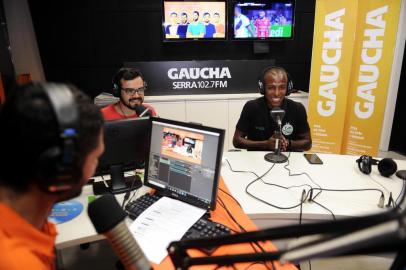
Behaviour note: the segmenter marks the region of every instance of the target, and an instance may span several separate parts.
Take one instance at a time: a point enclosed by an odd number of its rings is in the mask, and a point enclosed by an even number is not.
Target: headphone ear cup
[[[262,95],[264,95],[265,90],[264,92],[264,86],[262,80],[258,80],[258,85],[259,93]]]
[[[292,82],[291,77],[288,72],[287,74],[286,72],[287,76],[287,88],[286,95],[284,96],[289,96],[293,91],[293,80]]]
[[[389,177],[394,174],[397,170],[397,165],[395,161],[393,159],[389,158],[385,158],[378,162],[378,169],[381,175],[385,177]]]
[[[113,83],[113,87],[112,92],[113,96],[118,97],[119,97],[120,89],[119,91],[119,86],[115,83]]]
[[[40,186],[43,190],[48,191],[50,186],[55,183],[55,180],[58,176],[58,163],[61,157],[62,153],[60,147],[52,147],[43,152],[38,159],[37,170],[38,179],[40,180]]]
[[[372,157],[363,155],[358,159],[355,161],[358,163],[358,167],[361,172],[365,174],[370,174],[372,170],[371,158]]]

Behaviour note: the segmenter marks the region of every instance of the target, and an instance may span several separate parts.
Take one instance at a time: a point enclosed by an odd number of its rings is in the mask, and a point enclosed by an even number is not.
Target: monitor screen
[[[106,122],[104,128],[104,141],[105,151],[99,159],[98,167],[96,171],[96,175],[101,175],[110,174],[111,178],[111,181],[109,185],[110,190],[95,191],[95,195],[97,193],[111,192],[116,193],[126,192],[128,190],[127,185],[135,185],[129,180],[125,181],[124,172],[138,168],[143,168],[148,155],[148,148],[150,136],[150,121],[149,117],[143,117],[137,118]],[[98,188],[104,188],[101,184]]]
[[[163,0],[163,33],[164,41],[206,40],[226,40],[227,34],[227,23],[226,0],[209,1],[195,1],[191,0],[187,1],[179,1]]]
[[[152,124],[149,157],[146,163],[145,172],[144,184],[158,190],[166,196],[173,197],[205,209],[215,209],[217,195],[218,181],[222,156],[224,137],[224,130],[195,124],[175,121],[159,118],[152,118]]]
[[[251,39],[254,40],[289,39],[293,39],[294,21],[294,0],[256,0],[252,1],[249,0],[245,1],[238,1],[234,3],[233,18],[233,38],[241,40]]]

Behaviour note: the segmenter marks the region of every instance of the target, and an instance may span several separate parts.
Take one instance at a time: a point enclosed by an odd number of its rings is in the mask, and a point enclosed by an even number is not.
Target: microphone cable
[[[127,200],[129,203],[134,196],[136,192],[137,194],[139,189],[140,188],[133,190],[134,185],[137,180],[137,175],[135,171],[134,172],[134,179],[133,179],[130,187],[128,191],[125,193],[123,201],[121,206],[124,211]],[[123,175],[127,174],[127,176],[133,176],[127,172]],[[132,192],[132,196],[131,194]]]
[[[285,189],[288,189],[296,187],[309,186],[311,189],[311,186],[307,184],[296,186],[287,187],[272,183],[265,182],[262,178],[272,170],[276,163],[273,163],[269,170],[266,171],[263,175],[259,176],[254,172],[250,171],[242,171],[234,170],[231,165],[227,158],[226,160],[232,172],[243,173],[250,173],[254,174],[257,178],[252,181],[247,185],[244,192],[253,198],[266,204],[275,208],[283,210],[293,209],[300,206],[301,203],[297,204],[293,206],[283,207],[272,204],[266,201],[259,198],[253,194],[248,191],[249,187],[253,184],[259,180],[263,182],[264,184],[274,186]],[[307,199],[307,194],[306,197]]]
[[[403,181],[402,187],[401,191],[399,195],[395,201],[395,207],[400,207],[398,201],[402,196],[402,195],[405,191],[406,181]]]
[[[323,190],[321,186],[316,182],[314,181],[310,175],[306,172],[299,173],[295,174],[291,173],[291,170],[287,167],[290,165],[289,160],[290,162],[290,158],[291,152],[289,152],[287,163],[284,167],[288,172],[288,175],[291,176],[299,176],[304,175],[308,177],[312,183],[313,183],[320,188],[320,189],[319,193],[316,194],[314,198],[313,199],[310,195],[309,198],[309,201],[311,201],[315,203],[324,209],[328,211],[332,216],[334,221],[336,218],[333,212],[329,209],[320,203],[316,201],[315,200],[316,197],[321,194]],[[310,191],[309,189],[310,194],[311,195],[313,191],[313,187],[311,187]],[[299,220],[299,224],[300,226],[300,222]]]
[[[240,232],[247,232],[247,231],[236,219],[231,212],[227,207],[223,200],[219,197],[217,197],[219,204],[221,205],[228,215],[232,220],[238,227],[240,230]],[[255,245],[263,252],[265,252],[265,250],[259,243],[259,241],[253,241],[255,242],[250,242],[250,244],[253,249],[255,253],[259,253],[258,252],[254,246]],[[224,192],[234,199],[238,204],[239,205],[235,198],[232,197],[231,194],[229,194],[223,190],[223,192]],[[266,265],[266,261],[262,262],[267,269],[271,269]],[[272,269],[276,269],[274,265],[273,261],[271,261],[272,265]],[[238,231],[234,230],[232,230],[236,233],[238,233]]]

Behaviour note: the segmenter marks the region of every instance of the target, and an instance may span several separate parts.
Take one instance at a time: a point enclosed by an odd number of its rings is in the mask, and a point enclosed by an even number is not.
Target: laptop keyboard
[[[211,238],[219,236],[230,235],[231,233],[229,228],[219,223],[210,220],[202,216],[183,236],[181,240],[192,239]],[[155,202],[160,199],[160,195],[151,194],[147,193],[135,200],[128,203],[125,208],[128,214],[131,219],[135,219],[144,211]],[[200,250],[209,255],[217,248],[215,247],[208,247],[204,248],[200,248]]]

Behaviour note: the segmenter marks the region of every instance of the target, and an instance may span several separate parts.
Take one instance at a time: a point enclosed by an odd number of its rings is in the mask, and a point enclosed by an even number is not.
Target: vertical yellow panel
[[[329,0],[316,0],[316,7],[313,44],[311,71],[309,102],[309,121],[313,143],[312,152],[336,153],[340,153],[341,150],[348,91],[350,76],[350,69],[352,58],[356,27],[356,21],[358,1],[338,0],[333,1]]]
[[[350,94],[348,98],[347,115],[344,129],[342,153],[347,154],[376,156],[378,151],[379,144],[382,125],[385,109],[395,45],[401,2],[400,0],[359,0],[356,39],[355,43],[350,85]]]

